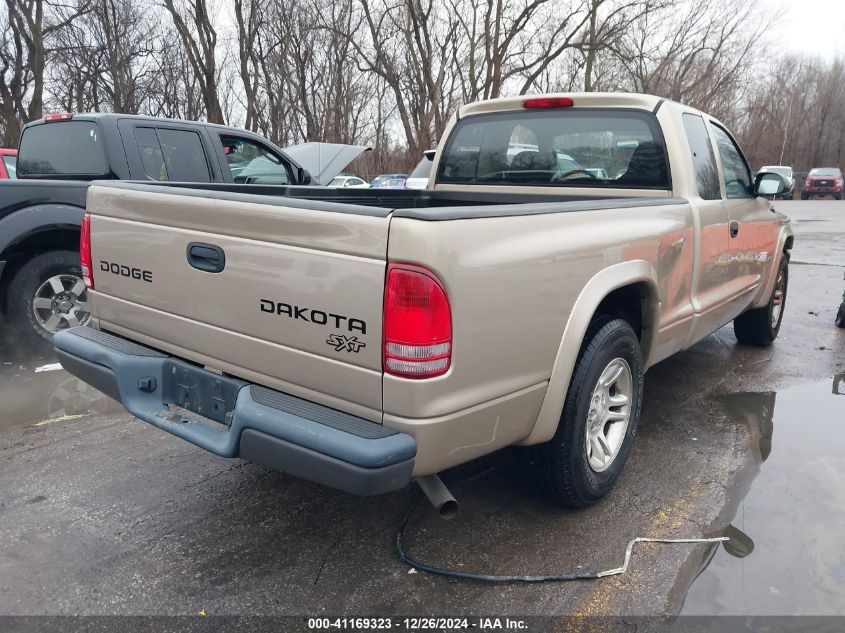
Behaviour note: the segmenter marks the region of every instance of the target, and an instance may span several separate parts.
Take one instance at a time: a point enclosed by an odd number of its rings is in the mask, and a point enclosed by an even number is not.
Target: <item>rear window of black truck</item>
[[[21,138],[17,169],[19,178],[32,177],[96,177],[109,175],[109,165],[106,155],[101,130],[96,122],[71,120],[40,124],[26,128]]]

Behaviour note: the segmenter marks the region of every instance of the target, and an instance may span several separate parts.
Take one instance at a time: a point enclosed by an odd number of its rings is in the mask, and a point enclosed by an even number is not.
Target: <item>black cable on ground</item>
[[[495,575],[452,570],[434,566],[417,560],[406,553],[403,542],[403,538],[410,518],[423,496],[419,495],[411,503],[401,522],[396,535],[396,548],[400,559],[412,568],[429,573],[454,578],[494,583],[525,583],[556,582],[594,579],[621,574],[627,570],[631,558],[633,547],[637,542],[668,543],[715,543],[730,540],[726,537],[683,539],[663,539],[644,537],[637,537],[631,540],[626,547],[624,564],[620,567],[604,571],[582,571],[566,574],[540,575]]]

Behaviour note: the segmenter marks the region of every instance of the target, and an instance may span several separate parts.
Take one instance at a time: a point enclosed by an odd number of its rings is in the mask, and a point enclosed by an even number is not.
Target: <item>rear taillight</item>
[[[90,214],[86,213],[83,217],[81,225],[80,242],[80,260],[83,280],[88,289],[94,290],[94,284],[92,260],[91,253]]]
[[[384,368],[387,373],[407,378],[427,378],[445,374],[450,367],[452,335],[451,311],[447,294],[437,277],[425,268],[409,264],[388,264],[384,304]]]

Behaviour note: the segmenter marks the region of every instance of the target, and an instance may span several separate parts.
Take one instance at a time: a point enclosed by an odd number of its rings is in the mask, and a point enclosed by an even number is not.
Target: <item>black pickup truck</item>
[[[18,157],[18,180],[0,184],[0,306],[15,345],[35,350],[42,349],[54,331],[86,323],[90,318],[78,255],[80,223],[84,213],[87,188],[91,181],[105,179],[202,183],[270,185],[324,185],[364,148],[315,144],[319,158],[315,164],[313,148],[306,145],[282,150],[259,135],[241,129],[197,122],[114,114],[53,114],[23,127]]]

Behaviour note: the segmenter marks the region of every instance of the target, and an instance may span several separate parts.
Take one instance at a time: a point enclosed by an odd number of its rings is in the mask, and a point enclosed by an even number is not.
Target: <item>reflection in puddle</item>
[[[681,614],[687,615],[729,614],[740,615],[845,614],[845,437],[845,373],[827,381],[772,393],[736,393],[724,398],[724,407],[733,420],[747,424],[751,439],[751,449],[745,467],[739,471],[728,493],[720,525],[728,525],[720,531],[732,540],[722,546],[710,547],[700,562],[698,575],[687,593]]]
[[[58,418],[72,419],[87,414],[110,413],[123,410],[122,406],[87,384],[63,371],[47,371],[37,372],[27,369],[16,373],[6,372],[0,375],[0,430],[20,425]]]

